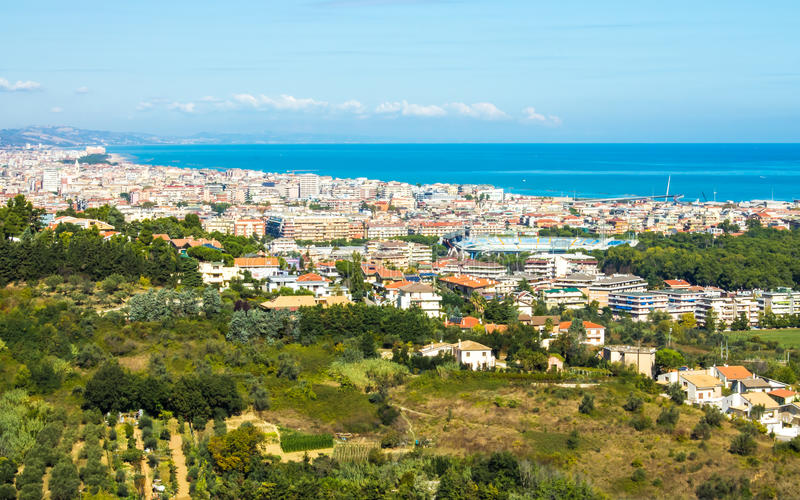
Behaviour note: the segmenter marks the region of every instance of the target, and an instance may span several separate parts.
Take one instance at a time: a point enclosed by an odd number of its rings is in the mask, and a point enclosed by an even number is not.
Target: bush
[[[724,416],[718,408],[710,405],[707,405],[703,408],[704,412],[704,417],[702,417],[702,421],[706,422],[709,426],[716,427],[721,427]]]
[[[702,419],[701,419],[692,431],[691,436],[692,439],[696,439],[703,440],[709,439],[711,435],[711,426]]]
[[[680,384],[676,383],[671,383],[667,389],[667,393],[672,401],[676,404],[680,405],[685,402],[686,396]]]
[[[626,411],[633,412],[637,411],[641,409],[643,405],[643,400],[640,398],[635,396],[632,391],[629,395],[627,400],[623,407]]]
[[[666,407],[662,410],[657,419],[657,424],[666,430],[673,431],[679,419],[680,414],[680,410],[676,405],[671,407]]]
[[[757,448],[757,444],[751,435],[743,432],[732,439],[729,451],[734,454],[745,456],[753,454]]]
[[[589,415],[593,412],[595,407],[594,402],[594,397],[588,394],[585,394],[579,406],[579,411],[581,414],[585,414]]]
[[[637,483],[638,483],[642,482],[646,480],[646,473],[644,469],[642,468],[638,468],[632,473],[631,478],[631,480]]]
[[[17,493],[16,489],[13,485],[9,484],[2,484],[0,487],[0,500],[17,500]]]
[[[635,416],[630,420],[630,424],[636,431],[642,431],[651,427],[652,425],[651,419],[644,415],[640,414]]]
[[[566,440],[566,445],[568,449],[573,450],[577,449],[580,443],[580,439],[578,431],[573,429],[570,433]]]

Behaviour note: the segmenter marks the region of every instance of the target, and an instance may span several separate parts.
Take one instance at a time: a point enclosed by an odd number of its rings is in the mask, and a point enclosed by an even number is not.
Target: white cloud
[[[197,110],[195,108],[196,106],[194,102],[190,102],[182,103],[177,101],[170,103],[167,107],[171,110],[176,110],[185,113],[193,113]]]
[[[37,82],[33,81],[17,81],[13,83],[8,80],[4,78],[0,78],[0,91],[6,91],[10,92],[19,91],[28,91],[37,90],[41,88],[41,84]]]
[[[558,116],[551,114],[545,115],[536,111],[535,107],[527,107],[522,110],[524,116],[522,120],[523,123],[538,123],[550,126],[558,126],[562,124],[562,120]]]
[[[328,103],[324,101],[318,101],[311,98],[297,98],[293,96],[284,94],[274,98],[269,96],[263,95],[256,96],[249,94],[236,94],[233,97],[236,102],[258,109],[272,109],[282,111],[306,111],[316,109],[323,109],[328,107]]]
[[[136,110],[139,111],[148,111],[154,108],[155,104],[153,102],[149,101],[141,101],[137,106]]]
[[[548,119],[544,115],[537,112],[534,107],[527,107],[523,109],[524,119],[530,121],[535,121],[544,122]]]
[[[481,102],[470,105],[459,102],[454,102],[445,106],[460,115],[478,119],[491,120],[501,120],[508,119],[509,115],[495,106],[494,104],[487,102]]]
[[[346,101],[336,107],[336,109],[345,112],[361,115],[365,114],[367,112],[367,108],[360,102],[356,100],[350,100]]]
[[[75,93],[80,94],[85,94],[89,93],[89,88],[85,86],[82,86],[75,89]]]
[[[57,106],[50,109],[50,112],[55,113],[59,113],[63,112],[63,108]]]
[[[424,105],[409,103],[405,100],[401,101],[389,101],[382,103],[376,107],[375,112],[379,114],[389,114],[398,113],[404,116],[433,117],[438,117],[445,116],[448,112],[443,108],[436,105]]]

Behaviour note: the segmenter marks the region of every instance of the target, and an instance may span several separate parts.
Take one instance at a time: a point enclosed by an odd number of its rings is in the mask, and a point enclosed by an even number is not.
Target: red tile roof
[[[301,275],[297,278],[296,282],[326,282],[329,281],[318,274],[314,273],[309,273]]]
[[[748,378],[752,376],[752,373],[748,371],[745,367],[741,366],[716,366],[717,370],[727,379],[731,380],[735,380]]]

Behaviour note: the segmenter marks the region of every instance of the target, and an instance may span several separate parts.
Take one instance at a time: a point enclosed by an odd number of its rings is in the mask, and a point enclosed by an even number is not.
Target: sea
[[[490,184],[514,194],[603,198],[624,196],[683,195],[683,202],[703,201],[790,200],[800,199],[800,144],[273,144],[252,145],[173,145],[108,147],[108,151],[142,164],[198,168],[224,169],[237,168],[276,172],[311,173],[339,178],[365,178],[423,184],[435,183]]]

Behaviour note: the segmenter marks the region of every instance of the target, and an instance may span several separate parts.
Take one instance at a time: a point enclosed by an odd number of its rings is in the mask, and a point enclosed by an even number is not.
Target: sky
[[[30,0],[4,3],[0,13],[0,128],[54,125],[171,135],[206,133],[291,134],[345,141],[459,142],[798,142],[800,131],[800,2],[776,0],[637,1],[367,0],[217,1],[139,0],[135,2]]]

